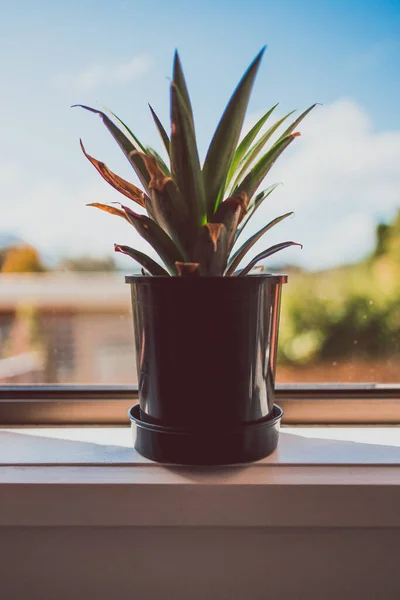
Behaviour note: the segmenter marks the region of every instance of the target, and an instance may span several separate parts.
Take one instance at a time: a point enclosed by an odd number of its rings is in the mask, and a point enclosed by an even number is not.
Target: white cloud
[[[58,87],[66,88],[81,91],[88,91],[105,84],[109,85],[114,84],[122,84],[127,83],[138,78],[149,71],[151,67],[151,58],[147,55],[138,55],[128,62],[120,65],[92,65],[76,73],[66,73],[57,75],[55,82]]]
[[[299,126],[302,136],[298,138],[274,166],[265,183],[267,185],[275,181],[284,181],[284,186],[277,189],[259,212],[258,222],[249,226],[248,233],[260,227],[261,221],[291,210],[295,210],[295,217],[280,225],[269,236],[268,242],[275,243],[283,239],[295,239],[305,244],[302,252],[291,250],[280,258],[316,268],[357,260],[371,250],[374,240],[375,223],[380,219],[390,219],[400,206],[400,130],[375,132],[369,118],[364,109],[351,100],[341,99],[329,105],[317,108]]]

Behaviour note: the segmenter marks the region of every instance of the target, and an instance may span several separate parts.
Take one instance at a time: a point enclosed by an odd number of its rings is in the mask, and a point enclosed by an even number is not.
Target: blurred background
[[[279,346],[278,382],[400,383],[400,111],[400,3],[387,0],[378,3],[366,0],[340,1],[205,0],[197,4],[176,0],[151,2],[87,0],[76,1],[16,0],[12,4],[1,0],[0,45],[2,56],[0,171],[0,383],[136,383],[129,290],[123,274],[139,271],[131,259],[114,255],[113,243],[128,244],[151,254],[148,247],[126,223],[85,206],[90,202],[119,202],[119,195],[100,178],[79,150],[79,137],[84,141],[87,151],[124,178],[136,181],[128,164],[97,116],[69,106],[78,102],[99,108],[107,106],[122,118],[141,140],[163,152],[146,103],[150,102],[169,130],[169,85],[174,49],[178,47],[193,101],[200,152],[203,157],[221,113],[244,70],[264,43],[269,45],[256,84],[243,133],[276,102],[275,120],[295,108],[300,112],[315,102],[321,103],[298,128],[302,134],[271,170],[263,186],[280,183],[245,230],[248,236],[274,217],[293,209],[295,216],[279,225],[254,247],[253,256],[266,246],[291,238],[304,244],[304,249],[291,248],[264,265],[266,272],[288,272],[289,284],[284,287]]]

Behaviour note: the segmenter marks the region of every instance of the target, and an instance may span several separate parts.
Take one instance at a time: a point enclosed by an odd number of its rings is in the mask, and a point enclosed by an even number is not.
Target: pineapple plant
[[[297,242],[286,241],[267,248],[241,268],[242,262],[255,243],[273,227],[293,213],[278,216],[241,244],[241,238],[248,222],[277,186],[273,184],[259,192],[260,186],[276,160],[298,135],[297,126],[315,105],[308,108],[279,135],[280,128],[292,113],[267,126],[277,106],[271,107],[241,139],[241,133],[252,89],[263,54],[264,48],[249,66],[228,103],[201,165],[197,146],[193,112],[179,56],[175,53],[170,93],[171,127],[169,136],[151,105],[151,113],[166,150],[168,165],[155,150],[142,144],[134,134],[115,114],[80,105],[85,109],[98,114],[128,160],[139,180],[141,188],[115,174],[102,162],[89,155],[81,142],[83,153],[105,180],[134,204],[90,204],[101,210],[124,219],[153,247],[161,262],[130,246],[115,244],[115,250],[130,256],[142,266],[142,275],[126,276],[125,280],[131,287],[138,381],[139,403],[129,411],[137,451],[154,460],[184,464],[223,464],[256,460],[271,453],[276,447],[282,411],[273,402],[281,288],[287,275],[249,275],[258,262]]]
[[[118,117],[84,105],[75,105],[97,114],[120,147],[139,179],[142,189],[115,174],[102,162],[89,155],[81,140],[81,148],[86,157],[109,184],[136,205],[136,209],[121,202],[120,206],[93,203],[89,205],[126,220],[153,248],[161,260],[163,265],[138,250],[126,245],[115,244],[115,251],[128,255],[140,264],[144,275],[189,277],[198,276],[245,276],[262,260],[289,246],[300,245],[292,241],[285,241],[263,250],[242,269],[237,268],[254,244],[273,227],[294,213],[289,212],[272,220],[239,246],[238,241],[249,221],[277,186],[272,185],[259,192],[260,186],[278,157],[300,134],[295,130],[305,116],[314,108],[314,104],[297,117],[266,150],[267,145],[271,138],[292,114],[288,114],[273,123],[266,131],[261,131],[271,117],[277,105],[269,109],[241,140],[240,137],[252,89],[265,48],[263,48],[246,71],[228,103],[209,146],[203,165],[201,165],[197,147],[193,111],[179,56],[175,53],[170,95],[171,129],[169,136],[151,105],[150,110],[168,156],[168,166],[155,150],[144,145]]]

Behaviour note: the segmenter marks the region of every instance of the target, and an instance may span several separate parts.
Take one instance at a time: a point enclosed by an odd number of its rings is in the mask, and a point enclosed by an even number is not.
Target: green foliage
[[[390,232],[390,226],[385,223],[381,223],[377,226],[376,235],[376,247],[373,256],[376,257],[383,255],[387,252],[387,247],[388,235]]]
[[[371,257],[358,263],[318,273],[294,272],[291,277],[291,285],[284,290],[280,334],[279,356],[281,363],[305,365],[338,357],[356,357],[362,359],[369,357],[381,358],[400,352],[400,210],[392,224],[383,226],[378,224],[376,248]]]
[[[142,186],[143,191],[113,173],[106,165],[87,154],[82,144],[84,154],[105,180],[119,192],[147,211],[147,216],[132,211],[129,207],[123,205],[119,208],[96,203],[90,205],[112,214],[122,217],[136,228],[138,232],[155,250],[165,265],[167,271],[143,253],[124,245],[115,244],[117,251],[127,254],[140,263],[147,273],[154,276],[171,275],[183,276],[204,275],[246,275],[259,261],[291,245],[300,245],[291,241],[278,244],[263,251],[242,270],[236,270],[248,250],[271,228],[288,215],[280,216],[264,227],[234,254],[230,256],[237,238],[255,211],[277,186],[271,186],[264,192],[257,194],[257,190],[277,159],[299,134],[294,131],[299,123],[316,105],[309,107],[266,149],[267,142],[291,113],[280,119],[263,134],[262,129],[276,107],[269,109],[244,138],[240,139],[243,125],[254,82],[264,53],[264,48],[249,66],[230,99],[213,136],[203,166],[199,158],[192,106],[178,53],[175,53],[171,86],[171,132],[169,136],[151,105],[150,111],[171,163],[166,164],[155,150],[142,144],[130,129],[110,111],[104,112],[81,105],[85,109],[98,114],[132,166]]]

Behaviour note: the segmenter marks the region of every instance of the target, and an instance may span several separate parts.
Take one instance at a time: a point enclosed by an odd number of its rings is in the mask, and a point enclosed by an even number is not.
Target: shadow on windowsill
[[[134,451],[130,427],[108,428],[104,427],[92,428],[31,428],[5,429],[0,430],[0,466],[11,465],[122,465],[126,466],[133,465],[156,464]],[[309,428],[304,428],[305,435],[301,433],[301,428],[285,430],[281,431],[278,449],[276,453],[250,466],[277,465],[393,465],[400,464],[400,429],[392,428],[371,429],[374,433],[369,443],[367,430],[361,441],[334,439],[334,428],[330,428],[314,428],[311,436]],[[225,467],[193,467],[164,465],[164,467],[177,472],[192,479],[205,474],[228,475],[246,467],[245,465],[236,465]],[[375,435],[377,431],[383,432],[380,436]],[[343,428],[337,428],[337,432],[343,432]],[[377,444],[377,438],[383,442]]]

